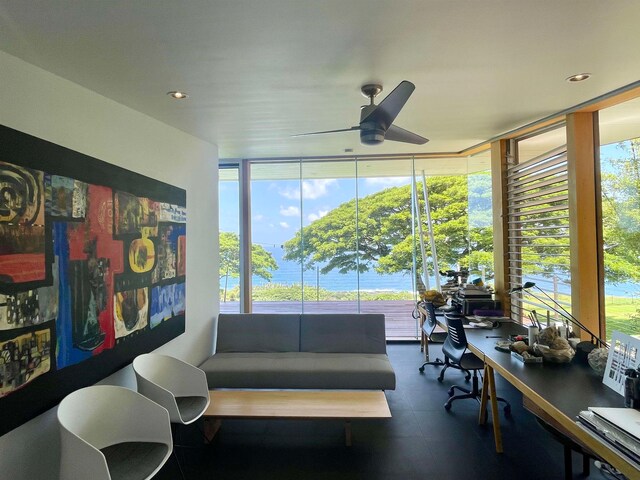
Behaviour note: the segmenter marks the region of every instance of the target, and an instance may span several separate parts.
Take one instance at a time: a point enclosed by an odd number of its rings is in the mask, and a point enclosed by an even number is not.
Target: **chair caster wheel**
[[[448,391],[449,398],[450,396],[451,398],[454,394],[454,389],[452,388],[451,387]]]
[[[420,367],[419,366],[419,371],[420,373],[424,373],[425,368],[424,367],[424,366]]]
[[[444,407],[446,411],[450,411],[451,409],[451,404],[447,403],[444,406]]]
[[[470,381],[471,377],[471,375],[467,375],[466,377],[465,375],[465,381],[468,382]]]
[[[437,380],[441,383],[443,382],[443,378],[440,377],[439,376]]]

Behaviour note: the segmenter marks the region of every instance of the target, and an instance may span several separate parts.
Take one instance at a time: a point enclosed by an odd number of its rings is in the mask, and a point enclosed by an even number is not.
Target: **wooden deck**
[[[381,313],[385,315],[386,323],[386,334],[388,339],[409,339],[414,340],[418,338],[418,321],[411,316],[415,305],[413,301],[399,301],[386,300],[382,301],[360,301],[360,313]],[[324,301],[320,302],[304,301],[304,313],[358,313],[357,301]],[[253,313],[298,313],[302,311],[302,302],[283,301],[279,302],[275,301],[269,302],[259,301],[261,302],[253,302]],[[239,313],[239,302],[220,302],[220,313]]]

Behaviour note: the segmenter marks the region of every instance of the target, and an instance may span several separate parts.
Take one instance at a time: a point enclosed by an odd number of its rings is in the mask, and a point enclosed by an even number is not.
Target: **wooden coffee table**
[[[340,419],[345,421],[345,444],[351,447],[351,419],[391,418],[391,414],[383,391],[307,390],[210,390],[210,405],[204,414],[205,424],[205,436],[210,442],[220,428],[222,418],[260,419]]]

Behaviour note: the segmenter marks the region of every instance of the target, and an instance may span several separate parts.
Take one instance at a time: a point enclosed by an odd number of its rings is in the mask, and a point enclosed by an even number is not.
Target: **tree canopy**
[[[240,273],[240,259],[239,236],[231,232],[220,232],[219,238],[220,262],[220,278],[229,277],[234,278],[238,278]],[[272,271],[278,269],[278,265],[273,256],[260,245],[252,244],[252,274],[270,281],[272,277]]]
[[[640,281],[640,198],[640,139],[635,139],[620,143],[618,147],[622,155],[618,158],[611,159],[603,169],[602,176],[602,207],[605,275],[608,281],[616,283],[629,280]]]
[[[295,236],[284,244],[285,260],[299,261],[303,259],[305,268],[312,268],[319,263],[323,274],[335,269],[342,273],[374,270],[379,273],[411,272],[414,255],[418,247],[412,229],[412,205],[411,184],[386,189],[359,199],[357,203],[358,212],[356,222],[356,199],[345,202],[324,216],[298,231]],[[456,176],[430,177],[427,181],[434,235],[439,261],[442,267],[456,265],[478,267],[468,262],[480,262],[491,270],[492,262],[492,231],[491,222],[479,222],[483,225],[469,229],[468,176]],[[485,186],[476,192],[478,202],[483,197],[490,202],[491,190]],[[419,195],[421,219],[424,223],[424,199]],[[429,250],[426,225],[424,229],[426,246]],[[421,265],[420,255],[416,255],[419,269]],[[422,186],[418,183],[418,191],[422,193]],[[485,215],[491,216],[490,207]],[[491,177],[484,175],[489,183]]]

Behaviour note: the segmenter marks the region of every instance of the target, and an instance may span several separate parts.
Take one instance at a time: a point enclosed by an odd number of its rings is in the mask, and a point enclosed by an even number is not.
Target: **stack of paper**
[[[596,436],[604,440],[640,467],[640,411],[628,408],[589,407],[589,411],[581,411],[578,417],[578,424]]]

